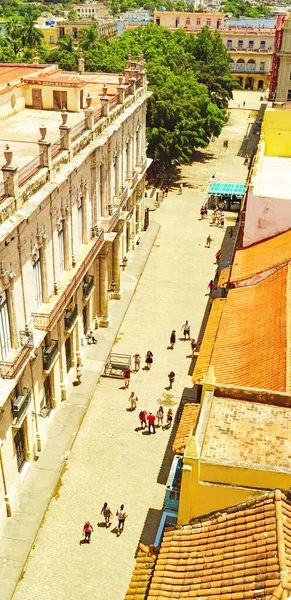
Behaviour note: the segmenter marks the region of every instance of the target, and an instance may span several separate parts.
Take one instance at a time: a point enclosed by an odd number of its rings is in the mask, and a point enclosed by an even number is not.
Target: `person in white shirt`
[[[190,329],[191,325],[189,321],[187,319],[184,324],[182,326],[181,330],[183,330],[184,336],[184,340],[188,339],[189,341],[190,337]]]
[[[119,536],[124,529],[124,526],[125,520],[127,517],[126,511],[124,509],[124,505],[123,503],[117,511],[116,510],[116,515],[118,518],[118,526],[117,537]]]

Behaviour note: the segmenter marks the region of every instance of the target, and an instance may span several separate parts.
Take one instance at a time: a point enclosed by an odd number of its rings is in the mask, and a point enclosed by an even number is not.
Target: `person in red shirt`
[[[146,424],[147,412],[145,409],[142,409],[139,414],[139,418],[142,429],[146,428]]]
[[[153,415],[151,411],[149,411],[149,413],[147,417],[148,425],[148,429],[149,435],[151,432],[151,427],[152,427],[154,435],[156,433],[155,426],[155,420],[156,418],[154,414]]]
[[[91,525],[89,521],[87,521],[84,526],[83,529],[83,534],[85,537],[85,541],[90,544],[91,539],[91,535],[94,530],[92,525]]]

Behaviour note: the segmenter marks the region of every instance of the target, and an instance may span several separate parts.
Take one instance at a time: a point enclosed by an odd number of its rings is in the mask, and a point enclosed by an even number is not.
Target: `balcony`
[[[128,188],[127,186],[125,187],[124,188],[120,194],[120,204],[122,204],[128,197]]]
[[[92,290],[94,286],[94,277],[93,275],[89,275],[87,281],[83,281],[83,299],[86,300],[88,299]]]
[[[139,173],[138,172],[134,170],[133,173],[131,184],[132,189],[133,188],[137,185],[139,176]]]
[[[180,488],[181,484],[182,472],[183,461],[182,457],[176,455],[174,458],[167,482],[165,499],[164,510],[178,511],[179,505]]]
[[[13,360],[9,361],[0,361],[0,376],[4,379],[11,379],[15,378],[28,359],[32,348],[34,347],[33,340],[33,336],[31,332],[20,331],[20,343],[21,347],[19,351],[15,351],[15,356]]]
[[[245,64],[233,65],[232,63],[231,68],[231,72],[234,73],[256,74],[260,74],[262,75],[267,74],[270,72],[268,70],[264,69],[262,70],[256,67],[256,65],[243,65]]]
[[[13,425],[21,426],[31,399],[31,390],[28,388],[24,388],[25,392],[24,395],[19,396],[11,402],[11,408],[14,421]]]
[[[78,308],[76,303],[72,308],[65,309],[64,313],[65,329],[66,332],[70,332],[77,318],[78,312]]]
[[[43,370],[45,371],[49,371],[58,353],[58,340],[51,340],[51,341],[48,346],[44,346],[42,349],[43,359]]]

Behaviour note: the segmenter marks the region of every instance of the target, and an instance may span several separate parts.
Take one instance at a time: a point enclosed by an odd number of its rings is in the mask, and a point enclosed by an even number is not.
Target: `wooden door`
[[[18,471],[22,471],[21,470],[25,462],[25,449],[24,432],[22,427],[21,429],[19,429],[14,438],[15,447],[16,449],[17,463]]]
[[[70,369],[72,364],[71,353],[71,340],[69,336],[65,343],[65,347],[66,361],[67,372],[69,372]]]
[[[42,109],[42,90],[40,89],[32,89],[32,105],[33,109],[37,109],[40,110]]]

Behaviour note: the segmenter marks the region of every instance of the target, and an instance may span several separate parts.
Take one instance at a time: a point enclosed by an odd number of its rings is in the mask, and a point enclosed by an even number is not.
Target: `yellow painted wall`
[[[58,38],[57,27],[55,26],[43,26],[37,27],[37,24],[36,26],[42,34],[44,38],[43,42],[45,46],[46,46],[51,49],[55,47],[57,43]],[[54,40],[52,43],[50,40],[50,39],[52,35]]]
[[[25,94],[25,102],[27,107],[32,107],[32,89],[42,89],[42,106],[43,110],[55,110],[53,100],[53,91],[67,91],[67,110],[71,112],[78,112],[80,109],[80,88],[66,88],[66,86],[51,86],[33,85],[33,84],[27,86]]]
[[[189,442],[185,452],[180,493],[178,520],[180,525],[189,523],[190,519],[246,501],[268,490],[276,488],[288,489],[291,485],[291,474],[281,473],[273,471],[245,468],[239,466],[215,465],[200,461],[198,445],[194,436]]]
[[[264,136],[266,147],[265,154],[270,156],[289,157],[291,156],[291,111],[276,109],[267,109],[265,112],[262,128],[262,132]]]

